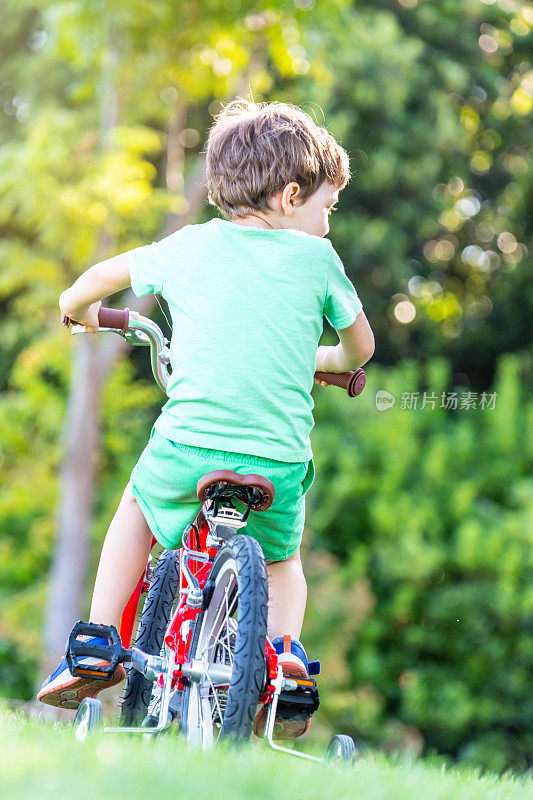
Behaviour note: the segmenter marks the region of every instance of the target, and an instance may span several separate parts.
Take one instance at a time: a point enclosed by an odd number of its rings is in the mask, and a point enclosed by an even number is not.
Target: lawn
[[[533,795],[533,783],[530,779],[510,776],[479,775],[463,769],[445,769],[418,762],[396,762],[381,755],[366,755],[353,766],[330,767],[273,751],[259,742],[239,749],[220,747],[210,752],[188,749],[180,739],[169,735],[151,741],[114,734],[94,734],[83,744],[76,741],[71,727],[39,719],[26,719],[22,713],[2,711],[0,718],[0,797],[4,800],[44,800],[69,796],[82,800],[89,797],[104,800],[120,797],[173,799],[214,798],[222,800],[247,800],[254,797],[263,800],[320,800],[352,798],[371,800],[526,800]]]

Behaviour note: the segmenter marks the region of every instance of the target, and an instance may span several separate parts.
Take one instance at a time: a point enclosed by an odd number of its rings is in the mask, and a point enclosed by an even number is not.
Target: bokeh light
[[[400,323],[404,324],[408,324],[413,321],[416,315],[416,310],[414,305],[408,300],[404,300],[396,304],[394,308],[394,314],[396,318]]]
[[[502,252],[507,254],[511,253],[515,251],[517,247],[517,242],[516,238],[512,233],[505,231],[500,234],[497,239],[497,243],[499,248]]]

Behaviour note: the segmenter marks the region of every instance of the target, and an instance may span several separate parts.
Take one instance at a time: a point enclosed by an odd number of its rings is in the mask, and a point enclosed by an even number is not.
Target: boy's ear
[[[285,215],[292,216],[293,213],[296,207],[296,200],[300,192],[300,188],[298,182],[291,182],[284,187],[280,194],[280,203],[281,209]]]

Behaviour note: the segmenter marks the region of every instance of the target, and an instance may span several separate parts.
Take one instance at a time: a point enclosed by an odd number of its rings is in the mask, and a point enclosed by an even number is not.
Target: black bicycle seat
[[[266,478],[256,474],[247,474],[243,475],[231,470],[216,470],[208,473],[201,477],[197,485],[197,495],[200,501],[204,502],[208,499],[215,499],[219,500],[235,498],[248,505],[255,511],[265,510],[271,506],[275,496],[275,488],[271,481]]]

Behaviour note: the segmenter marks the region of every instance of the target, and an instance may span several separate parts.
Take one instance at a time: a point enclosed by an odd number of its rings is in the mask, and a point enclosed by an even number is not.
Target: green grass
[[[3,712],[0,717],[0,797],[4,800],[44,800],[69,796],[77,799],[114,800],[118,797],[183,800],[246,800],[253,798],[264,800],[322,800],[352,798],[359,800],[523,800],[532,796],[533,782],[523,777],[479,775],[461,770],[435,768],[423,763],[396,763],[381,756],[369,755],[359,760],[355,766],[332,768],[271,750],[259,742],[236,750],[220,747],[210,752],[188,750],[181,740],[167,736],[152,741],[109,734],[93,734],[83,745],[75,741],[72,727],[35,719],[28,721],[21,713]]]

